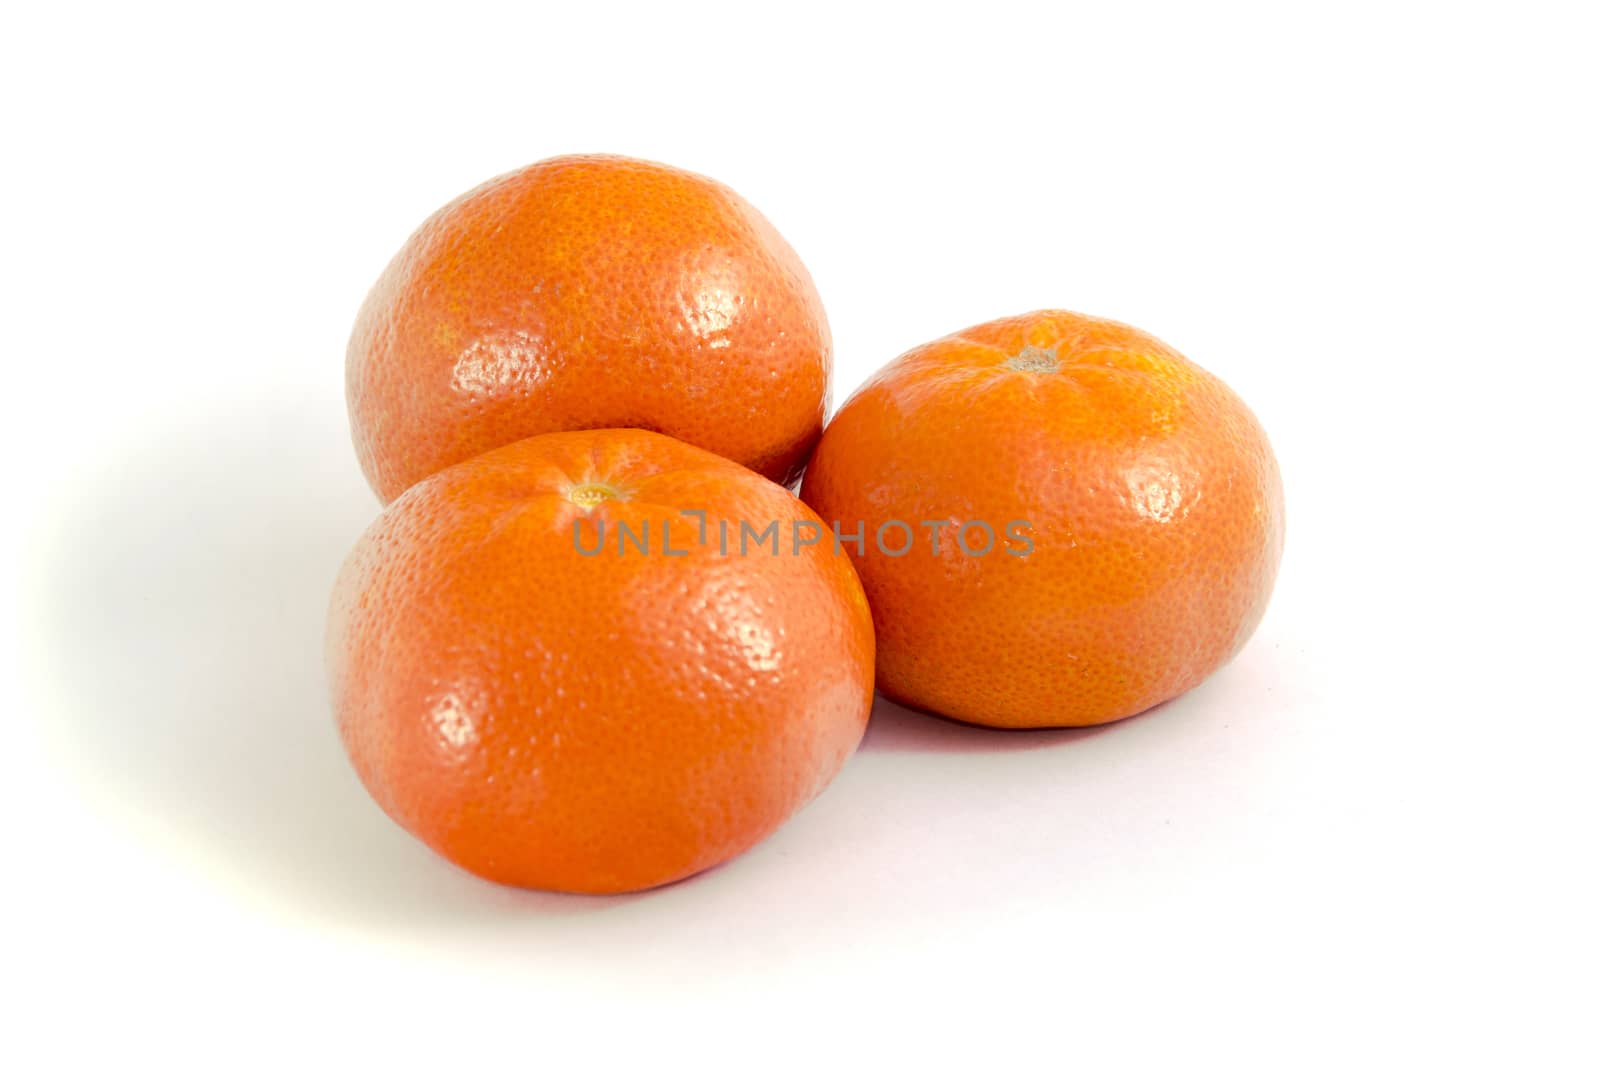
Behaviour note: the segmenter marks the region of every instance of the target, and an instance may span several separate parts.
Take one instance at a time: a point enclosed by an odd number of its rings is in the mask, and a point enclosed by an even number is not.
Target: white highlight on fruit
[[[735,627],[734,633],[748,665],[753,669],[765,671],[777,669],[783,661],[771,631],[761,620],[747,619]]]
[[[1185,499],[1182,482],[1177,473],[1167,466],[1146,465],[1133,468],[1127,472],[1126,481],[1130,501],[1141,517],[1156,522],[1167,523],[1178,517],[1189,502]]]
[[[704,278],[688,299],[680,299],[680,311],[693,334],[703,339],[712,340],[732,326],[740,311],[740,304],[734,287],[713,278]]]
[[[449,747],[462,748],[472,744],[477,740],[476,730],[458,695],[451,693],[444,696],[432,710],[431,720],[437,733]]]
[[[513,387],[530,388],[548,380],[552,372],[543,336],[524,330],[513,330],[500,335],[476,339],[458,356],[452,370],[452,387],[459,392],[478,396],[491,395]]]

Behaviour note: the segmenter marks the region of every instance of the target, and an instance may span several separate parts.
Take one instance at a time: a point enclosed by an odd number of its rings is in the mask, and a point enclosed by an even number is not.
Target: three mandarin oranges
[[[393,819],[451,862],[501,884],[591,893],[639,890],[687,877],[748,850],[824,788],[862,739],[875,685],[894,700],[950,718],[996,727],[1075,726],[1130,716],[1192,688],[1236,653],[1263,616],[1283,545],[1283,503],[1278,468],[1261,426],[1225,384],[1152,337],[1116,323],[1057,310],[998,320],[911,350],[873,376],[823,429],[831,381],[831,340],[820,300],[797,254],[750,204],[710,178],[615,155],[553,158],[484,184],[441,209],[400,249],[362,306],[346,357],[347,398],[358,459],[386,508],[359,541],[336,580],[325,647],[339,732],[362,783]]]

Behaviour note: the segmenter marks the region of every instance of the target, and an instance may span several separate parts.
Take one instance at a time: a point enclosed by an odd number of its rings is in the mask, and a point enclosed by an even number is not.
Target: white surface
[[[8,16],[0,69],[6,113],[0,325],[8,383],[5,589],[17,640],[6,642],[4,980],[10,1063],[155,1052],[181,1062],[373,1053],[375,1062],[592,1062],[699,1057],[990,1061],[1024,1049],[1068,1062],[1594,1062],[1596,990],[1595,399],[1597,244],[1594,33],[1585,4],[1013,8],[986,2],[949,19],[924,8],[880,16],[856,6],[445,7],[425,17],[371,10],[116,7]],[[399,242],[436,206],[486,177],[552,154],[589,149],[653,157],[718,176],[763,208],[810,264],[838,343],[836,399],[910,345],[1003,314],[1056,305],[1119,318],[1154,332],[1232,383],[1270,430],[1286,477],[1289,547],[1273,607],[1243,656],[1196,692],[1152,714],[1100,731],[997,736],[880,708],[862,751],[820,800],[745,858],[668,891],[595,902],[502,890],[453,871],[384,820],[348,772],[327,712],[319,655],[326,590],[345,550],[376,510],[347,443],[342,348],[357,304]]]

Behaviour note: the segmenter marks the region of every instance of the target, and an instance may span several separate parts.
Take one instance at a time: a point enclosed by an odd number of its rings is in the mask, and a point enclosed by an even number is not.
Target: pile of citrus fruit
[[[1131,716],[1189,690],[1238,652],[1264,613],[1282,549],[1284,509],[1277,465],[1260,425],[1227,385],[1148,334],[1107,320],[1051,310],[978,325],[909,351],[876,373],[823,428],[830,396],[831,338],[820,300],[800,259],[762,214],[719,182],[663,165],[603,155],[551,159],[486,183],[439,210],[403,245],[362,306],[347,353],[347,397],[360,465],[386,507],[348,557],[333,592],[326,652],[340,733],[362,782],[389,816],[453,863],[510,885],[595,893],[637,890],[685,878],[749,849],[824,788],[861,741],[875,688],[927,713],[991,727],[1081,726]]]

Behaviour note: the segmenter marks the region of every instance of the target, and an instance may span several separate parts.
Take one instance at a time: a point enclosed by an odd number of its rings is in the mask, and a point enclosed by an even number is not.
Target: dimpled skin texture
[[[1118,323],[1061,311],[1045,311],[988,323],[914,349],[884,367],[845,404],[828,428],[805,478],[802,499],[848,534],[865,520],[868,554],[855,560],[872,606],[878,642],[877,684],[892,700],[957,719],[1001,728],[1101,724],[1138,713],[1190,689],[1231,658],[1255,629],[1267,605],[1283,546],[1283,500],[1278,468],[1263,430],[1241,400],[1223,383],[1155,338]],[[933,556],[934,530],[919,523],[988,521],[996,532],[988,555],[962,554],[955,525],[939,528],[940,555]],[[879,523],[894,519],[910,523],[918,534],[913,550],[895,559],[878,550],[871,538]],[[965,533],[975,553],[986,543],[980,526]],[[885,544],[899,552],[905,533],[892,528]],[[1005,524],[1021,520],[1029,527],[1008,540]]]
[[[663,165],[620,157],[591,155],[553,158],[490,181],[441,209],[410,238],[376,283],[359,314],[346,355],[347,398],[358,457],[368,479],[385,503],[425,476],[459,461],[537,433],[605,427],[651,428],[725,456],[780,482],[794,483],[820,433],[831,379],[831,338],[820,299],[799,257],[764,217],[733,191],[707,178]]]
[[[341,570],[331,604],[327,654],[339,729],[356,771],[380,807],[445,858],[487,879],[517,886],[595,893],[636,890],[684,878],[747,850],[819,793],[862,738],[872,699],[873,637],[869,608],[848,560],[817,549],[736,552],[739,521],[758,529],[816,517],[785,489],[727,460],[649,431],[603,430],[534,437],[447,468],[404,493],[368,529]],[[619,494],[585,508],[568,494],[593,483]],[[618,553],[617,522],[649,534],[648,555],[628,540]],[[719,519],[731,523],[735,534],[726,556],[720,550]],[[704,546],[699,518],[679,515],[682,508],[706,512]]]

